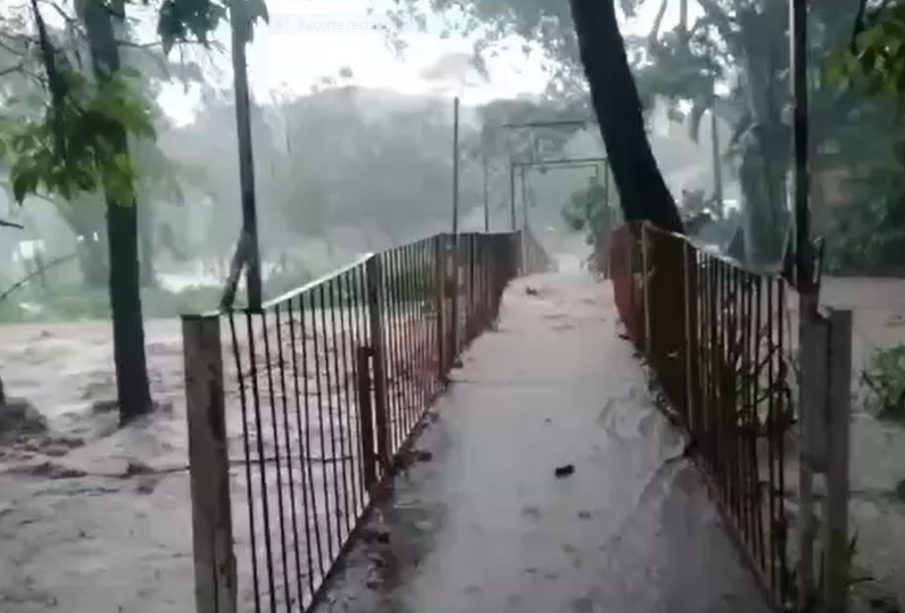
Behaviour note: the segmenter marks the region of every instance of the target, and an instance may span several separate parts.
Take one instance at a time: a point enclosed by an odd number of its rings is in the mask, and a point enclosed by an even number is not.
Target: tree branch
[[[10,227],[20,229],[24,229],[24,226],[20,224],[2,219],[0,219],[0,227]]]
[[[72,27],[79,28],[80,26],[79,22],[75,18],[70,15],[61,7],[56,3],[52,1],[48,0],[40,0],[49,5],[54,11],[58,13],[65,22]]]
[[[8,67],[4,69],[0,69],[0,77],[2,77],[12,73],[17,72],[23,71],[24,67],[24,62],[19,62],[18,64]]]

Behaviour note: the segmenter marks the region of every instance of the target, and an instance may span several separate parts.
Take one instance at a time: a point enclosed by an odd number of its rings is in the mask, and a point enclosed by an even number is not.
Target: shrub
[[[870,390],[878,404],[880,417],[905,421],[905,345],[894,346],[896,347],[876,349],[870,359],[867,367],[862,374],[862,381]]]

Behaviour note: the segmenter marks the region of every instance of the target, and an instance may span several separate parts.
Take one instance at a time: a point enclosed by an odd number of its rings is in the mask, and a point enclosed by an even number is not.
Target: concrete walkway
[[[684,441],[651,403],[643,375],[630,346],[618,337],[610,287],[577,275],[544,275],[516,281],[507,292],[498,329],[479,338],[467,353],[450,389],[431,413],[417,446],[432,451],[432,460],[415,465],[406,476],[398,477],[394,498],[377,513],[372,525],[389,533],[389,539],[367,538],[358,543],[318,611],[425,613],[689,612],[763,612],[768,610],[707,497],[694,467],[681,457]],[[574,474],[557,478],[555,468],[573,464]]]

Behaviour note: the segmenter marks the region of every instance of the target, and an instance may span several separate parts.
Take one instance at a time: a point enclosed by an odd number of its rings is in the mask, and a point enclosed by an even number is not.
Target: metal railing
[[[201,612],[268,611],[302,611],[312,604],[372,503],[392,479],[394,465],[405,458],[407,445],[425,411],[443,388],[458,353],[496,319],[504,287],[520,272],[531,272],[548,260],[537,243],[528,249],[534,254],[520,265],[521,233],[440,235],[363,258],[319,280],[266,303],[260,311],[240,310],[183,318],[197,611]],[[244,507],[244,517],[232,520],[232,507]],[[226,337],[228,357],[223,359],[221,335]]]
[[[609,235],[607,265],[614,288],[616,305],[629,337],[644,354],[667,401],[691,437],[715,498],[775,608],[782,611],[795,601],[795,582],[791,571],[786,502],[797,493],[787,491],[788,441],[794,419],[789,373],[790,324],[786,306],[786,284],[779,276],[752,272],[699,247],[679,235],[664,232],[646,223],[619,227]]]

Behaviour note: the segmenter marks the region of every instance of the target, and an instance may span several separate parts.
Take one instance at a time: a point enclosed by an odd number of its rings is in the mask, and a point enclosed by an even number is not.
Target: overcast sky
[[[269,25],[259,27],[249,51],[249,75],[254,97],[262,103],[278,95],[304,95],[324,77],[333,77],[340,83],[417,94],[459,95],[465,104],[478,104],[496,98],[506,98],[541,92],[548,80],[543,53],[534,44],[527,57],[522,49],[526,42],[520,39],[508,40],[495,49],[495,56],[486,57],[489,80],[485,78],[468,63],[474,39],[456,35],[440,38],[445,27],[443,18],[438,17],[429,22],[427,32],[419,32],[414,26],[404,29],[401,36],[407,47],[401,55],[394,50],[380,28],[386,24],[384,14],[392,0],[267,0],[271,17]],[[190,121],[198,102],[198,91],[187,91],[182,84],[171,84],[165,88],[161,101],[168,114],[179,122]],[[206,73],[221,86],[228,87],[232,79],[228,52],[228,29],[222,28],[215,36],[227,49],[224,53],[213,52],[205,59]],[[658,2],[646,0],[637,18],[623,24],[624,33],[646,32],[650,27]],[[338,74],[346,66],[353,75],[343,80]],[[666,24],[675,21],[675,15],[667,13]]]

